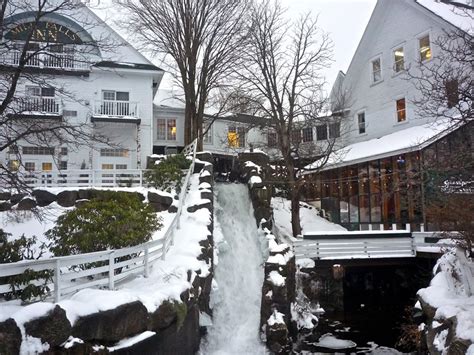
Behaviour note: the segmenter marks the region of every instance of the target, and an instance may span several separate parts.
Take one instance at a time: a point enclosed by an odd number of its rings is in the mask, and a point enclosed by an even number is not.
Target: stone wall
[[[208,275],[201,277],[200,270],[188,270],[188,281],[192,286],[180,294],[180,301],[164,301],[153,313],[149,313],[144,304],[139,301],[123,304],[116,308],[79,317],[72,325],[69,321],[64,310],[57,304],[48,312],[25,323],[19,327],[13,318],[0,322],[0,354],[18,354],[23,340],[27,336],[38,338],[44,343],[49,343],[50,349],[45,353],[58,354],[69,354],[108,353],[107,347],[111,346],[123,339],[135,336],[151,330],[155,334],[129,347],[120,349],[113,352],[120,354],[192,354],[198,351],[202,332],[199,322],[200,313],[212,314],[210,307],[210,296],[213,273],[213,193],[212,164],[203,160],[207,157],[201,157],[196,163],[194,173],[199,174],[200,189],[203,204],[188,207],[188,212],[194,212],[202,208],[208,209],[211,216],[208,226],[208,235],[201,242],[201,253],[198,258],[208,264],[210,271]],[[80,190],[76,191],[68,191],[68,203],[71,207],[79,201],[90,198],[96,194],[95,190]],[[40,201],[60,202],[61,196],[44,191],[39,193],[32,192],[38,206],[45,203]],[[2,199],[14,207],[27,196],[18,197],[2,195]],[[148,194],[147,199],[162,204],[158,197]],[[79,339],[66,348],[65,343],[72,337]],[[141,195],[144,201],[145,196]]]

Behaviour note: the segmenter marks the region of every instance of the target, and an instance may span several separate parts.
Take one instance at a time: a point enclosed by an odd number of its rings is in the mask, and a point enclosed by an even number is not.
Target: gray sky
[[[292,18],[296,18],[299,14],[310,12],[314,15],[319,15],[318,21],[321,28],[329,33],[334,45],[334,59],[335,61],[326,74],[329,90],[336,77],[339,70],[346,72],[374,8],[377,0],[281,0],[283,5],[288,9],[288,15]]]

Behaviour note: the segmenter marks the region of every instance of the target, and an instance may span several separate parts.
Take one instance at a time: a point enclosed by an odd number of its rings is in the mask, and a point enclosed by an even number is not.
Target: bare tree
[[[300,174],[309,157],[313,159],[322,158],[320,167],[324,165],[335,145],[336,139],[339,135],[341,120],[343,115],[325,115],[324,111],[328,109],[328,100],[322,91],[325,83],[322,71],[328,67],[332,60],[332,43],[327,34],[318,27],[317,19],[308,14],[291,23],[285,18],[285,11],[279,3],[268,0],[254,5],[252,13],[252,30],[249,37],[249,44],[242,56],[241,66],[235,74],[241,83],[241,89],[246,95],[254,100],[254,104],[258,106],[258,115],[266,119],[267,123],[266,130],[271,143],[276,149],[284,167],[291,200],[292,228],[294,237],[301,234],[299,207],[300,194],[304,181]],[[329,133],[323,142],[312,142],[305,138],[305,130],[324,126],[326,130],[329,123]]]
[[[202,129],[205,110],[209,97],[213,91],[224,85],[229,85],[230,73],[239,57],[239,51],[245,43],[248,0],[141,0],[139,1],[119,1],[128,11],[130,28],[135,32],[145,47],[157,54],[163,54],[171,57],[173,62],[172,67],[177,69],[171,71],[175,79],[184,91],[185,113],[185,144],[189,144],[194,138],[199,138],[199,148],[202,148],[202,141],[203,133]]]
[[[110,138],[93,130],[91,123],[62,116],[54,117],[34,114],[38,112],[58,112],[58,103],[53,100],[35,99],[27,88],[56,94],[65,100],[86,103],[77,98],[77,94],[69,90],[66,84],[56,80],[57,77],[72,69],[82,68],[83,72],[87,72],[92,64],[100,60],[99,48],[109,50],[117,45],[106,36],[94,39],[84,34],[97,25],[96,20],[79,14],[79,10],[85,5],[78,1],[62,0],[5,0],[1,2],[0,15],[0,152],[8,152],[11,161],[0,164],[0,185],[5,186],[12,186],[22,190],[27,187],[23,178],[17,171],[22,164],[21,151],[17,145],[26,142],[32,146],[53,148],[61,143],[70,147],[91,146],[95,141],[110,145]],[[49,20],[56,14],[76,14],[81,28],[77,33]]]

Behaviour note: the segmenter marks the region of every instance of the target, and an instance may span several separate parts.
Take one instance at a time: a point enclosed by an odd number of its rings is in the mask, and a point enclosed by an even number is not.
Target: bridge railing
[[[182,186],[177,212],[165,233],[163,238],[127,248],[43,259],[4,264],[0,264],[0,280],[5,281],[5,277],[9,277],[23,274],[26,270],[37,271],[50,270],[53,275],[52,279],[32,281],[34,285],[44,285],[53,291],[55,303],[59,301],[62,296],[73,293],[85,288],[96,287],[104,287],[112,290],[118,282],[122,282],[137,274],[142,274],[147,278],[153,264],[160,259],[164,260],[169,248],[173,244],[174,232],[179,226],[179,222],[193,170],[196,157],[197,142],[195,141],[186,149],[186,153],[192,153],[192,162]],[[0,294],[12,292],[10,283],[0,284]],[[28,284],[24,284],[17,289],[27,288]]]

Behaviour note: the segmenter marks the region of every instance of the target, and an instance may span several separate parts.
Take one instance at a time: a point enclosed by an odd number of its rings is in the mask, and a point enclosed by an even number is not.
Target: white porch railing
[[[60,106],[59,101],[52,97],[25,97],[18,101],[18,113],[25,113],[30,112],[45,113],[60,114]]]
[[[75,255],[5,264],[0,264],[0,278],[22,274],[27,270],[37,271],[48,270],[53,271],[53,281],[48,283],[48,287],[53,291],[55,303],[59,301],[62,296],[74,293],[84,288],[97,287],[104,287],[110,289],[114,289],[117,283],[122,282],[135,275],[142,274],[147,278],[154,262],[161,259],[165,259],[166,254],[173,243],[175,229],[179,229],[179,222],[194,166],[196,155],[197,140],[184,149],[185,154],[192,153],[192,162],[184,181],[179,200],[178,210],[162,239],[127,248]],[[11,292],[10,284],[0,284],[0,294]],[[98,262],[93,268],[79,268],[81,266]],[[41,280],[37,280],[34,284],[41,284]]]
[[[124,116],[139,117],[139,109],[138,102],[132,101],[127,101],[105,100],[100,100],[95,102],[94,110],[94,114],[98,115],[115,116]]]
[[[86,60],[73,53],[55,53],[44,51],[36,53],[34,52],[27,52],[27,57],[31,56],[25,66],[27,67],[60,69],[73,70],[89,70],[91,64]],[[20,51],[10,51],[2,56],[1,63],[5,65],[19,65],[21,53]]]
[[[78,170],[48,171],[20,172],[22,180],[30,187],[34,188],[43,187],[135,187],[144,185],[144,170],[138,169],[127,169],[119,170]]]

